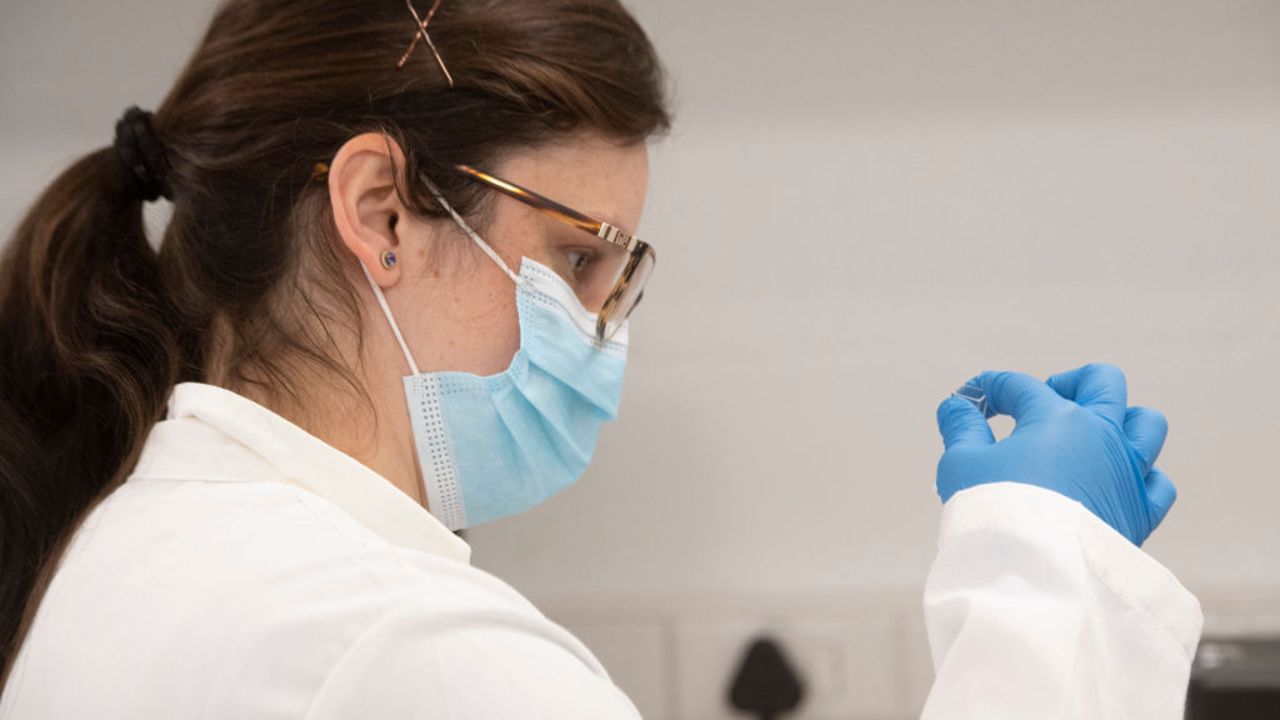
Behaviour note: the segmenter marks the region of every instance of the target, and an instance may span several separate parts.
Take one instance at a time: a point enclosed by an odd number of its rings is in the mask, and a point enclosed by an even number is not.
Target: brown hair
[[[348,138],[366,131],[384,132],[405,150],[403,178],[429,177],[462,213],[478,212],[482,190],[448,168],[458,163],[485,167],[507,150],[534,146],[589,129],[623,141],[642,141],[670,126],[662,70],[647,36],[617,0],[447,0],[430,24],[430,35],[457,84],[452,89],[431,54],[419,48],[401,71],[395,68],[416,31],[412,16],[402,0],[225,0],[201,42],[151,121],[164,150],[174,210],[157,252],[145,236],[141,198],[113,147],[83,156],[47,187],[17,227],[0,264],[0,679],[6,677],[58,559],[82,517],[126,477],[176,382],[210,380],[287,395],[289,369],[306,362],[341,370],[325,328],[340,322],[358,330],[352,286],[342,279],[356,261],[337,248],[326,185],[309,181],[315,165],[331,158]],[[444,215],[422,182],[409,182],[399,190],[406,205],[423,215]]]

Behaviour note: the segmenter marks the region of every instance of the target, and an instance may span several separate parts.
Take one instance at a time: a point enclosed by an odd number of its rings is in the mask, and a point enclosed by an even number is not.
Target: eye
[[[586,273],[595,257],[595,253],[585,249],[574,248],[566,251],[566,257],[573,273],[577,276],[581,276]]]

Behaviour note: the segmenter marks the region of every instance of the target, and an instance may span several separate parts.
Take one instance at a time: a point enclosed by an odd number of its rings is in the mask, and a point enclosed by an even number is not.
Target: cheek
[[[518,317],[514,296],[506,304],[506,308],[503,313],[503,320],[498,323],[491,336],[489,362],[484,374],[493,374],[506,369],[520,346],[521,340]]]
[[[459,337],[459,346],[466,349],[465,366],[468,371],[482,375],[490,375],[506,370],[520,345],[520,333],[514,285],[509,278],[495,272],[496,281],[484,284],[484,292],[459,293],[460,321],[454,325],[454,331]]]
[[[476,270],[456,274],[444,271],[423,281],[415,294],[405,287],[393,302],[401,328],[420,368],[424,372],[457,371],[491,376],[506,369],[520,344],[520,332],[515,300],[515,287],[511,280],[492,266],[488,258]]]

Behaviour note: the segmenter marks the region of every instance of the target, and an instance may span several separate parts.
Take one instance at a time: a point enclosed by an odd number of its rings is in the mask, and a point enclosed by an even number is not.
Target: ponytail
[[[163,291],[156,254],[145,237],[141,200],[169,194],[157,145],[149,135],[149,117],[134,107],[121,121],[116,145],[85,156],[60,175],[36,201],[9,240],[0,264],[0,683],[7,677],[40,597],[67,542],[87,511],[122,481],[136,459],[143,440],[158,417],[183,365],[174,313]]]

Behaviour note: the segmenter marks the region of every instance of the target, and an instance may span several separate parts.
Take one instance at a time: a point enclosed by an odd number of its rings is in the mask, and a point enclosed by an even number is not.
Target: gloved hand
[[[1139,547],[1163,519],[1176,499],[1176,490],[1168,477],[1154,466],[1166,438],[1168,426],[1163,414],[1147,408],[1127,408],[1127,385],[1122,371],[1110,365],[1089,365],[1051,378],[1046,382],[1021,373],[991,372],[980,374],[938,408],[938,423],[946,447],[937,470],[937,490],[944,503],[956,492],[978,485],[1004,481],[1020,482],[1053,490],[1080,503]],[[997,443],[986,420],[996,414],[1013,415],[1017,426],[1009,437]]]

